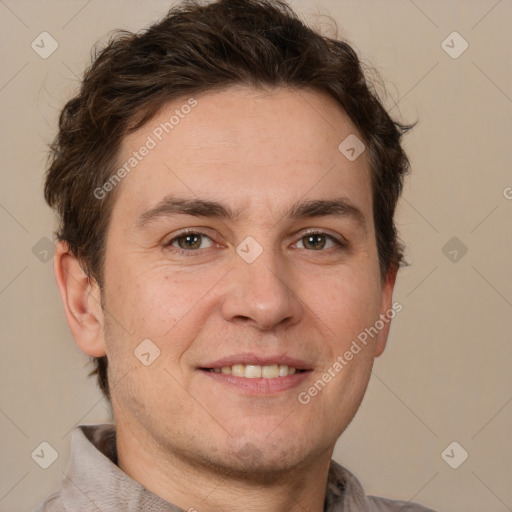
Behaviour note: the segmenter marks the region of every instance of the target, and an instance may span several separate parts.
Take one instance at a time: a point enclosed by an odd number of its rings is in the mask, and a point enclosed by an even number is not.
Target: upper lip
[[[285,355],[260,355],[252,353],[245,353],[243,354],[236,354],[224,357],[200,366],[202,368],[219,368],[236,365],[236,364],[253,365],[258,365],[262,366],[275,364],[280,365],[287,365],[287,366],[302,370],[307,370],[311,369],[311,366],[303,360]]]

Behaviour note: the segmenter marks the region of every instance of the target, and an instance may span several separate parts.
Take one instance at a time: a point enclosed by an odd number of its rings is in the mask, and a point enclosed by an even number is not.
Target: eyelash
[[[181,238],[190,235],[197,235],[208,238],[213,241],[207,234],[199,231],[191,230],[185,230],[174,237],[165,244],[165,247],[172,250],[172,251],[187,257],[192,257],[200,255],[201,252],[210,248],[203,249],[187,250],[172,246],[172,244]],[[342,241],[323,231],[315,230],[311,230],[304,233],[299,237],[299,241],[308,236],[320,235],[333,242],[337,246],[326,249],[321,249],[317,251],[313,250],[309,252],[328,252],[331,250],[342,250],[347,248],[347,243]]]

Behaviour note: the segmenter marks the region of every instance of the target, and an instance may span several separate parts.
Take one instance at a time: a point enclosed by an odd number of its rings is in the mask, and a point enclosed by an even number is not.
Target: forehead
[[[266,90],[238,86],[182,98],[165,105],[150,122],[125,138],[117,157],[117,168],[124,166],[129,172],[121,184],[117,201],[129,205],[130,211],[146,209],[165,196],[171,194],[186,197],[210,197],[236,208],[249,208],[251,204],[265,205],[269,212],[287,209],[289,205],[287,198],[295,200],[316,195],[338,197],[345,194],[368,206],[371,202],[369,167],[365,151],[351,162],[340,149],[340,144],[349,137],[361,137],[348,117],[332,98],[316,91],[285,88]]]

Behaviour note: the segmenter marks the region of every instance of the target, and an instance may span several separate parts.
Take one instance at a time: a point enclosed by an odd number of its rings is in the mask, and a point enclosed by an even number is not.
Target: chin
[[[240,480],[256,482],[263,484],[275,483],[283,477],[289,477],[289,473],[295,468],[302,468],[313,460],[317,460],[321,453],[326,451],[326,447],[314,446],[310,445],[311,438],[302,441],[291,433],[283,439],[270,439],[267,433],[255,440],[246,438],[235,440],[231,438],[227,441],[222,454],[219,442],[219,449],[214,452],[210,453],[209,460],[210,464],[215,471],[229,474],[230,478],[235,478]]]
[[[301,467],[305,464],[301,456],[297,453],[268,454],[261,451],[254,445],[247,443],[239,452],[235,453],[221,461],[211,461],[214,465],[216,472],[221,472],[229,475],[231,479],[236,479],[242,481],[249,481],[266,485],[273,483],[274,484],[284,477],[289,477],[290,470],[296,467]]]

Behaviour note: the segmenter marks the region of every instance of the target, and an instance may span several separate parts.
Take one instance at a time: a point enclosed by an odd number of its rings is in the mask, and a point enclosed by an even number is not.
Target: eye
[[[177,249],[183,251],[191,252],[196,251],[200,249],[204,249],[208,248],[212,246],[213,240],[205,234],[197,232],[187,232],[179,235],[170,240],[166,245]],[[210,242],[205,246],[204,244],[207,239]]]
[[[209,236],[203,233],[194,231],[186,231],[171,239],[165,246],[171,248],[179,253],[192,255],[192,253],[196,253],[203,249],[211,248],[215,243]],[[317,252],[326,251],[330,249],[342,249],[346,247],[345,243],[326,233],[317,231],[307,233],[300,238],[296,245],[300,249],[305,249]]]
[[[311,232],[302,237],[297,244],[302,243],[303,247],[298,248],[310,249],[314,251],[320,251],[326,249],[330,249],[336,247],[343,248],[345,245],[340,241],[336,239],[332,236],[328,234],[321,232]]]

